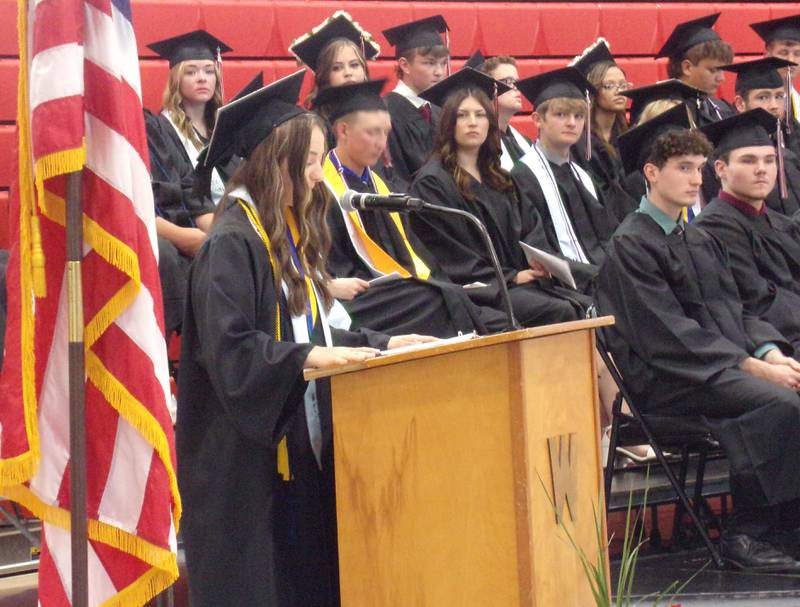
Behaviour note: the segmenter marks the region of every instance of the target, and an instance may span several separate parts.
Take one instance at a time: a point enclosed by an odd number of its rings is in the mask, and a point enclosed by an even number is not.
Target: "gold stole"
[[[409,278],[410,274],[407,270],[380,247],[367,233],[357,210],[346,213],[369,257],[369,261],[372,266],[384,274],[396,272],[404,278]],[[416,277],[425,280],[430,277],[430,270],[424,262],[416,253],[411,246],[403,226],[399,213],[390,211],[389,215],[394,223],[413,262]],[[338,200],[348,188],[344,179],[331,161],[329,152],[323,166],[324,178],[333,190]],[[370,170],[371,177],[376,190],[379,195],[389,195],[390,191],[381,178]]]

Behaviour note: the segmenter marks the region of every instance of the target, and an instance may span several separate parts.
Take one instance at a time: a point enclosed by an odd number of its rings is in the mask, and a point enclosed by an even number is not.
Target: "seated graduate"
[[[605,38],[600,38],[569,64],[580,71],[597,92],[592,101],[589,118],[581,140],[572,150],[576,162],[589,172],[607,204],[613,211],[619,221],[636,209],[637,201],[626,192],[622,184],[625,176],[617,147],[617,138],[628,129],[626,114],[627,98],[622,94],[631,88],[625,73],[616,63]],[[587,136],[589,140],[591,156],[588,160],[585,153]]]
[[[735,114],[734,108],[724,100],[715,97],[725,77],[721,67],[732,62],[734,56],[732,48],[728,43],[723,41],[712,28],[721,13],[717,13],[678,24],[674,29],[657,54],[657,58],[668,57],[667,75],[705,92],[708,96],[701,102],[697,115],[697,125],[702,126]]]
[[[694,203],[711,145],[701,132],[684,130],[671,130],[656,137],[643,169],[649,184],[649,194],[616,231],[610,243],[608,256],[598,277],[597,303],[602,314],[613,314],[617,323],[607,330],[609,346],[637,404],[647,414],[702,417],[728,457],[734,509],[721,540],[721,553],[734,567],[762,571],[799,571],[797,534],[788,536],[794,544],[789,555],[777,546],[781,529],[795,530],[799,523],[800,476],[796,464],[800,455],[800,396],[800,365],[787,355],[793,350],[779,332],[743,309],[724,245],[702,229],[684,223],[682,210]]]
[[[419,94],[449,74],[449,49],[446,41],[442,40],[441,34],[447,35],[448,27],[441,14],[393,27],[383,31],[384,36],[395,49],[397,60],[396,72],[398,79],[395,89],[384,97],[391,118],[392,128],[388,144],[389,154],[396,177],[409,184],[414,174],[427,160],[432,150],[435,130],[441,110],[420,98]]]
[[[769,133],[779,125],[774,117],[763,109],[755,109],[705,127],[703,131],[715,145],[714,166],[723,187],[695,221],[698,225],[724,243],[729,252],[729,265],[746,310],[773,325],[800,351],[800,225],[768,207],[765,202],[768,193],[773,190],[779,168],[776,150]]]
[[[435,261],[410,228],[407,218],[395,212],[346,210],[336,203],[329,211],[328,222],[333,238],[327,267],[334,279],[330,285],[335,296],[342,301],[356,327],[366,327],[388,333],[419,332],[444,337],[475,330],[481,333],[500,331],[506,328],[506,317],[494,309],[474,305],[465,290],[451,282],[435,265]],[[384,100],[380,96],[384,80],[324,89],[318,96],[319,103],[327,107],[338,145],[327,156],[323,165],[326,184],[339,202],[346,189],[383,195],[391,193],[388,186],[372,168],[384,151],[391,124]],[[396,279],[371,285],[368,281],[395,273]]]
[[[574,261],[599,266],[605,257],[604,247],[618,223],[614,213],[603,204],[601,197],[590,175],[571,159],[571,149],[581,137],[587,116],[587,94],[597,93],[576,68],[568,67],[518,81],[518,87],[534,106],[533,120],[538,129],[538,138],[531,149],[511,171],[525,207],[532,206],[541,216],[548,241],[553,249]]]
[[[516,60],[509,56],[494,56],[481,62],[478,66],[473,66],[511,89],[506,92],[498,95],[496,99],[498,126],[501,136],[501,167],[505,170],[510,171],[514,164],[530,149],[532,142],[513,127],[510,122],[514,115],[522,109],[522,97],[516,85],[519,80]]]
[[[193,195],[195,164],[214,126],[215,112],[223,104],[219,68],[215,53],[230,51],[229,47],[203,30],[198,30],[147,45],[158,55],[168,61],[170,70],[168,82],[163,95],[163,109],[157,116],[145,111],[145,122],[155,207],[159,254],[159,265],[167,336],[180,329],[183,314],[186,273],[191,260],[204,241],[211,223],[215,206],[211,201]],[[216,175],[210,185],[218,201],[224,189],[221,179]]]
[[[776,186],[766,199],[767,207],[790,217],[800,210],[800,134],[794,124],[787,128],[785,121],[788,102],[784,78],[780,75],[779,70],[794,67],[793,63],[773,57],[734,64],[724,68],[737,74],[735,89],[734,105],[740,113],[759,108],[766,110],[778,121],[782,122],[781,131],[786,182],[786,198],[781,196],[780,187]],[[777,143],[777,129],[769,129],[774,134]]]
[[[370,359],[381,348],[428,340],[417,336],[395,337],[369,332],[353,333],[328,327],[327,318],[333,301],[326,288],[325,258],[329,235],[324,221],[330,198],[321,183],[325,150],[324,125],[319,117],[296,106],[303,77],[301,71],[222,109],[207,152],[212,163],[221,155],[233,153],[245,159],[218,208],[216,220],[191,269],[182,346],[177,429],[178,478],[185,509],[182,528],[188,569],[191,604],[196,607],[228,605],[338,605],[337,564],[329,382],[304,382],[303,368],[321,368]]]
[[[519,243],[538,229],[538,240],[544,241],[538,215],[530,214],[523,220],[515,187],[508,173],[499,166],[499,131],[491,98],[497,92],[503,93],[506,87],[486,75],[470,68],[464,68],[422,94],[443,108],[432,159],[420,170],[411,186],[410,193],[426,202],[460,209],[474,214],[485,224],[497,253],[510,293],[511,303],[518,321],[524,326],[534,326],[577,319],[584,315],[583,306],[590,303],[589,299],[573,290],[553,284],[539,264],[529,264]],[[488,286],[469,290],[483,297],[483,303],[502,309],[500,290],[489,255],[476,228],[465,220],[448,215],[416,213],[411,218],[412,226],[447,274],[457,283],[463,285],[480,282]]]
[[[750,24],[750,26],[762,39],[765,44],[765,56],[774,57],[795,63],[800,65],[800,15],[793,15]],[[799,72],[796,67],[790,66],[779,70],[781,77],[788,82],[790,93],[789,105],[791,118],[796,122],[800,121],[800,94],[793,85],[793,81]]]

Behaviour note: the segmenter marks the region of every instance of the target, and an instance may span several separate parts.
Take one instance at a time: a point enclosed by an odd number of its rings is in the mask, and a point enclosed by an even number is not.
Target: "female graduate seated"
[[[199,30],[148,45],[156,54],[169,61],[170,72],[163,98],[163,108],[159,116],[144,112],[156,216],[156,226],[159,248],[159,269],[162,286],[167,335],[180,328],[184,305],[184,296],[188,266],[205,239],[211,223],[215,206],[208,199],[193,195],[194,170],[200,152],[205,146],[214,124],[215,112],[223,103],[217,52],[231,51],[230,47],[204,31]],[[212,176],[212,187],[218,202],[224,187],[218,176]]]
[[[622,185],[625,176],[617,146],[617,138],[628,129],[626,114],[627,99],[622,93],[631,88],[624,72],[616,63],[604,38],[600,38],[570,64],[578,69],[597,92],[592,101],[588,121],[580,142],[573,148],[573,155],[581,166],[588,171],[601,191],[603,199],[621,222],[627,214],[637,209],[638,202],[625,191]],[[590,153],[585,154],[587,136],[590,141]]]
[[[519,242],[525,240],[538,226],[538,215],[528,214],[522,218],[514,184],[508,173],[500,167],[499,134],[496,116],[491,99],[496,92],[503,93],[508,87],[471,68],[464,68],[424,93],[424,97],[443,108],[432,159],[420,171],[412,184],[411,194],[430,203],[461,209],[477,215],[487,227],[509,286],[512,306],[519,322],[526,327],[578,319],[582,314],[583,297],[577,292],[558,287],[549,280],[542,266],[528,263]],[[483,295],[485,305],[501,306],[499,286],[483,242],[473,227],[464,220],[426,213],[411,215],[412,227],[451,279],[462,286],[477,282],[489,285],[475,290]]]
[[[330,237],[324,222],[329,199],[321,183],[325,146],[322,120],[296,106],[304,72],[299,72],[222,109],[209,146],[209,162],[231,152],[246,159],[230,181],[228,191],[217,210],[214,225],[191,268],[182,346],[177,429],[179,484],[185,507],[183,527],[192,606],[203,607],[226,605],[259,606],[338,605],[335,514],[333,489],[330,385],[324,381],[305,383],[302,370],[362,361],[376,355],[377,349],[428,340],[419,336],[391,337],[367,331],[356,333],[329,328],[327,320],[333,301],[326,288],[325,260]]]
[[[355,325],[362,326],[392,334],[399,332],[422,332],[444,337],[475,330],[481,333],[501,331],[507,327],[505,316],[492,308],[481,308],[471,302],[467,291],[454,284],[436,267],[434,259],[416,238],[406,219],[398,213],[379,210],[351,210],[339,204],[332,207],[327,219],[334,238],[327,268],[336,278],[334,292],[343,302]],[[317,100],[327,107],[338,145],[326,156],[324,165],[325,183],[340,203],[345,190],[385,195],[390,193],[390,188],[372,168],[385,149],[391,122],[384,100],[380,96],[384,80],[323,89]]]

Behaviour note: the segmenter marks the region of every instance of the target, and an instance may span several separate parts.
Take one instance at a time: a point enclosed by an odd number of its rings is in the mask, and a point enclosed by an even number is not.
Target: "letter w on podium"
[[[575,521],[575,515],[577,511],[577,470],[575,465],[577,460],[576,445],[576,433],[570,433],[548,438],[549,454],[553,489],[553,501],[556,512],[556,523],[560,522],[565,505],[568,511],[570,520]]]

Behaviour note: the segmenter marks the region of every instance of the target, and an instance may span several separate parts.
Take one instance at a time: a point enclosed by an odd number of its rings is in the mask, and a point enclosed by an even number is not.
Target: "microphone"
[[[414,198],[404,194],[398,194],[380,195],[368,193],[361,193],[348,189],[341,195],[341,205],[345,211],[364,210],[403,211],[421,209],[425,204],[422,200]]]

